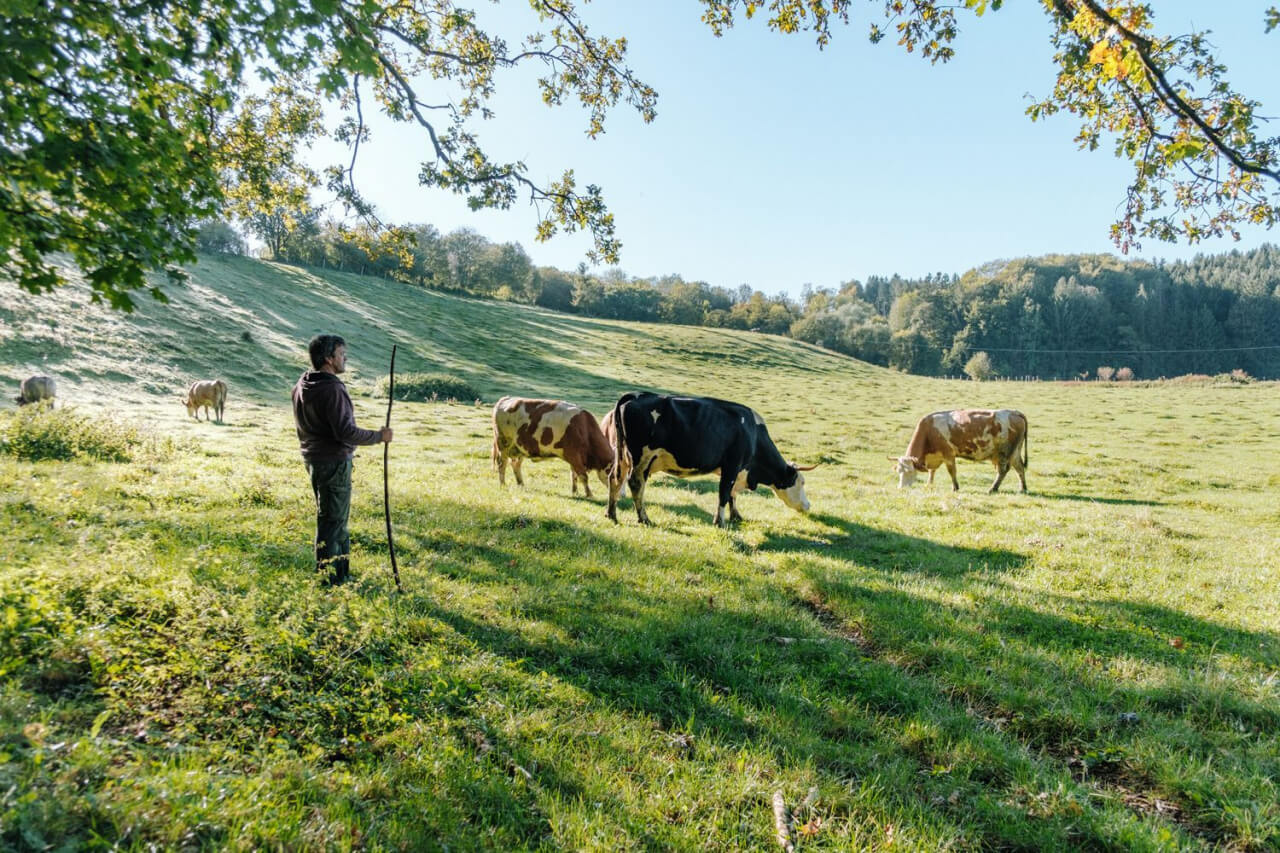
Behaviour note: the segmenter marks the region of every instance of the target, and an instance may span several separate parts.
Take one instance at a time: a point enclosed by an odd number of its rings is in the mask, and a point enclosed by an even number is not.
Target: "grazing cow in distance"
[[[20,406],[31,404],[47,400],[51,406],[56,395],[56,384],[52,377],[45,375],[33,375],[21,381],[19,394],[14,401]]]
[[[188,387],[184,402],[187,408],[189,416],[199,420],[199,411],[203,406],[207,420],[209,419],[210,407],[215,412],[217,422],[222,422],[225,401],[227,393],[227,385],[222,379],[193,381]]]
[[[662,471],[679,477],[715,473],[721,475],[715,525],[726,527],[725,507],[729,520],[741,520],[734,498],[739,491],[765,485],[773,488],[783,502],[801,513],[810,509],[801,472],[816,466],[798,467],[784,459],[772,441],[762,418],[749,407],[717,399],[660,395],[647,393],[625,393],[616,403],[612,413],[616,427],[616,460],[610,479],[610,499],[607,516],[616,522],[616,503],[628,463],[631,467],[628,481],[640,523],[651,524],[643,500],[645,484],[651,475]]]
[[[928,471],[930,484],[939,465],[945,464],[953,482],[953,490],[959,490],[955,461],[959,458],[975,461],[991,461],[997,469],[997,475],[988,492],[997,492],[1010,467],[1017,472],[1023,493],[1027,491],[1025,473],[1028,462],[1027,446],[1028,424],[1026,417],[1019,411],[1007,409],[993,410],[976,409],[937,412],[924,416],[917,424],[904,455],[900,457],[889,457],[899,478],[899,488],[909,486],[915,481],[917,472]]]
[[[524,486],[521,470],[522,459],[562,458],[571,467],[571,490],[575,495],[580,480],[587,497],[592,497],[587,474],[595,470],[603,483],[608,484],[608,472],[613,466],[613,447],[606,441],[599,424],[593,414],[570,402],[505,396],[496,402],[493,411],[493,443],[491,456],[494,468],[498,470],[500,483],[505,485],[505,470],[509,458],[518,485]]]

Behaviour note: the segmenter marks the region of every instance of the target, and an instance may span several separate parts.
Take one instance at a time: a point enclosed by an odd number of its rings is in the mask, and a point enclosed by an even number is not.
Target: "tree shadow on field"
[[[1028,492],[1028,496],[1053,500],[1076,501],[1112,505],[1161,506],[1165,503],[1157,500],[1132,498],[1117,498],[1094,496],[1076,493],[1054,493],[1036,489]]]
[[[1226,740],[1242,731],[1264,733],[1280,726],[1280,709],[1197,679],[1224,652],[1272,670],[1280,663],[1276,636],[1229,628],[1149,604],[1040,595],[1033,607],[1017,603],[1017,593],[991,596],[990,566],[1015,567],[1023,557],[1008,552],[955,548],[872,529],[824,513],[809,516],[833,544],[820,550],[802,534],[769,534],[760,550],[850,554],[851,568],[801,564],[806,586],[799,591],[712,559],[692,559],[677,570],[660,566],[652,551],[586,525],[522,512],[497,512],[476,520],[473,505],[417,496],[402,508],[414,518],[451,520],[397,537],[406,587],[399,613],[436,619],[534,684],[543,672],[594,697],[592,710],[615,715],[633,731],[653,721],[647,752],[670,766],[689,759],[718,763],[735,749],[763,755],[782,772],[813,773],[825,791],[846,790],[849,779],[867,779],[886,788],[905,825],[921,807],[965,846],[1048,849],[1123,848],[1136,823],[1168,820],[1163,814],[1126,817],[1113,795],[1079,799],[1085,811],[1025,817],[998,804],[1018,791],[1078,774],[1072,755],[1125,748],[1149,726],[1187,725],[1188,751],[1231,772],[1254,740]],[[475,712],[467,696],[502,687],[475,685],[444,711],[455,720],[464,761],[491,764],[497,778],[508,760],[530,777],[531,785],[488,784],[480,793],[511,832],[546,832],[542,811],[548,795],[571,803],[599,790],[592,762],[631,774],[638,787],[661,787],[658,771],[634,758],[634,744],[607,732],[591,738],[589,761],[573,762],[528,735],[505,736]],[[263,542],[247,530],[223,538],[235,565],[258,563],[293,572],[311,561],[306,544]],[[643,808],[620,797],[602,797],[602,810],[630,840],[652,847],[684,847],[689,837],[673,826],[646,826]],[[966,606],[951,606],[925,594],[888,586],[869,573],[923,572],[927,570],[963,592],[972,563],[988,563]],[[1181,677],[1151,687],[1119,672],[1079,664],[1086,651],[1103,661],[1135,659],[1170,669]],[[425,594],[414,576],[421,567],[470,589],[464,596]],[[208,525],[173,523],[171,532],[182,542],[208,541]],[[1136,763],[1127,784],[1151,790],[1156,773]],[[1117,715],[1140,710],[1144,729],[1120,727]],[[198,575],[228,584],[230,568],[204,567]],[[385,596],[385,583],[355,587],[363,597]],[[456,800],[472,793],[465,779],[446,791]],[[387,656],[418,654],[416,642]],[[959,784],[967,787],[960,802],[947,800]],[[940,729],[946,734],[933,740],[918,733]],[[1185,639],[1182,649],[1169,645],[1170,635]]]
[[[1181,735],[1181,746],[1198,759],[1228,766],[1257,745],[1241,733],[1262,737],[1280,727],[1280,706],[1239,690],[1239,682],[1250,682],[1250,673],[1235,674],[1232,680],[1212,677],[1224,660],[1239,659],[1260,679],[1280,668],[1280,637],[1271,633],[1242,630],[1148,603],[1110,599],[1085,599],[1039,592],[1037,608],[1007,603],[1014,598],[997,594],[974,595],[966,609],[953,608],[844,573],[828,572],[810,576],[823,601],[836,612],[869,628],[874,643],[878,626],[885,642],[942,683],[952,683],[947,692],[990,718],[998,717],[1010,723],[1009,732],[1033,748],[1046,748],[1055,756],[1083,752],[1105,742],[1130,742],[1144,733],[1126,731],[1120,713],[1140,711],[1155,732],[1188,725],[1196,732]],[[1135,659],[1152,669],[1149,678],[1136,678],[1130,670]]]
[[[1029,562],[1028,556],[1013,551],[991,548],[974,548],[940,544],[931,540],[866,526],[835,515],[811,512],[805,517],[823,527],[829,545],[818,552],[826,556],[846,559],[856,565],[866,566],[881,572],[909,572],[938,577],[959,577],[976,572],[984,573],[1017,571]],[[815,540],[801,532],[769,532],[759,549],[767,551],[815,552]]]
[[[936,660],[916,650],[949,635],[960,645],[973,644],[972,666],[1017,696],[1049,691],[1088,694],[1091,702],[1114,703],[1115,684],[1083,681],[1075,673],[1041,658],[1037,641],[1018,646],[1028,637],[1056,635],[1055,643],[1090,643],[1088,631],[1059,617],[1011,604],[986,604],[982,615],[961,621],[931,598],[862,584],[843,572],[811,576],[818,604],[753,573],[722,571],[714,561],[672,571],[655,564],[653,553],[576,524],[515,514],[491,522],[417,555],[443,576],[490,592],[494,600],[483,607],[452,605],[453,598],[410,594],[410,609],[430,615],[532,678],[543,672],[587,692],[603,707],[655,721],[650,754],[717,761],[704,750],[749,750],[770,756],[783,771],[812,768],[825,783],[842,787],[849,778],[875,778],[905,802],[930,803],[950,829],[976,846],[1055,848],[1117,845],[1115,816],[1103,820],[1095,801],[1087,801],[1088,820],[1069,814],[1011,820],[997,803],[1014,779],[1036,777],[1041,759],[1023,749],[1061,730],[1058,747],[1101,734],[1063,714],[1026,716],[1035,725],[994,733],[984,714],[1014,703],[988,699]],[[1016,566],[1019,555],[943,547],[897,534],[882,535],[829,515],[817,521],[861,542],[878,541],[884,549],[914,549],[951,567],[981,561]],[[955,787],[932,772],[958,755],[974,755],[987,806],[939,804]],[[513,746],[556,791],[591,790],[588,769],[576,779],[570,767],[539,756],[536,743]],[[1111,628],[1104,641],[1163,661],[1170,650],[1158,641],[1134,643],[1122,628]],[[945,725],[946,738],[922,743],[903,734],[920,725]],[[623,826],[636,823],[625,799],[605,806]],[[627,748],[615,748],[602,757],[634,772]],[[800,549],[798,537],[772,537],[763,549]],[[1006,651],[985,632],[995,623],[1014,640]],[[462,503],[431,501],[450,518],[467,509]],[[851,641],[848,626],[856,623],[873,642]],[[1028,686],[1022,668],[1033,666],[1038,677]],[[897,564],[887,558],[871,564],[886,572]],[[668,583],[652,583],[653,572],[669,572]],[[1265,711],[1253,707],[1246,716],[1262,721]],[[1070,770],[1056,762],[1051,771],[1065,776]],[[1175,614],[1146,614],[1172,622]]]

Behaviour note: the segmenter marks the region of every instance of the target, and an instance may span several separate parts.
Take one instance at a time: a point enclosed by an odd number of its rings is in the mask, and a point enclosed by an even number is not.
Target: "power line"
[[[1135,350],[1077,350],[1055,349],[1027,349],[1001,348],[978,346],[966,348],[975,351],[1034,354],[1117,355],[1174,354],[1186,354],[1275,350],[1280,350],[1280,345],[1264,345],[1262,346],[1198,349],[1157,349]]]

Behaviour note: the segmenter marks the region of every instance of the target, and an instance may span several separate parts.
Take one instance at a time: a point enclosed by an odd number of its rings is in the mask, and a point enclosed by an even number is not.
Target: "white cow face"
[[[804,477],[802,473],[797,472],[795,482],[788,488],[774,487],[774,491],[781,500],[792,509],[802,513],[807,513],[810,509],[810,504],[804,489]]]
[[[916,481],[917,473],[914,457],[905,456],[894,459],[894,471],[899,477],[899,488],[905,488],[910,486]]]

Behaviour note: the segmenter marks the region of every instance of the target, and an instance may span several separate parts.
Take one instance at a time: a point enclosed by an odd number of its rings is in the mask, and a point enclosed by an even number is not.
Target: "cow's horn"
[[[802,466],[796,466],[796,470],[801,472],[814,470],[819,465],[815,464],[816,465]]]

